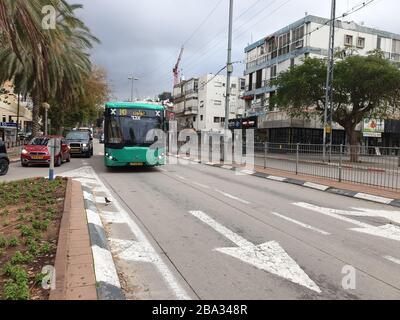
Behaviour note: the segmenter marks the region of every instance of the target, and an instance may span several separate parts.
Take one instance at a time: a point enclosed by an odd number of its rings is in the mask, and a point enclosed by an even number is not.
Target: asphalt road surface
[[[102,165],[101,146],[96,145],[96,156],[91,159],[76,159],[57,170],[57,174],[88,178],[97,177],[102,184],[97,193],[98,198],[111,193],[113,202],[110,206],[98,204],[122,286],[127,299],[400,299],[400,213],[392,207],[320,192],[312,189],[266,180],[246,174],[198,164],[171,164],[155,169],[128,169],[108,170]],[[46,168],[23,168],[18,164],[12,164],[7,180],[46,174]]]

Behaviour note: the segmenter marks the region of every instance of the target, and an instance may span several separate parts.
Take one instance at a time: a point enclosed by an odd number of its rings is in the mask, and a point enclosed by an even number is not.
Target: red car
[[[55,139],[55,156],[54,163],[56,167],[60,166],[65,161],[70,162],[71,157],[70,152],[70,148],[63,137],[59,136],[42,136],[33,139],[30,143],[24,146],[21,153],[21,162],[22,166],[26,167],[31,164],[50,165],[50,150],[48,146],[50,139]]]

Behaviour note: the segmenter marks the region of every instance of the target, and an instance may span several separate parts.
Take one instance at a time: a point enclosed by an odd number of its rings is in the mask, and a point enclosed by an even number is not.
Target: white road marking
[[[86,191],[83,191],[83,198],[89,201],[94,202],[94,198],[92,194]]]
[[[184,177],[179,175],[176,175],[176,177],[182,180],[188,180]]]
[[[210,187],[206,185],[196,182],[192,182],[193,184],[205,189],[210,189]]]
[[[223,195],[224,196],[237,201],[241,202],[241,203],[249,205],[251,203],[247,201],[232,195],[217,189],[215,189],[215,191]]]
[[[105,195],[113,204],[120,216],[119,218],[130,227],[137,240],[137,246],[141,246],[141,252],[146,252],[151,253],[151,261],[154,265],[177,299],[182,300],[189,300],[190,296],[186,292],[181,286],[171,271],[151,244],[138,225],[134,222],[130,216],[120,205],[116,199],[112,196],[110,192],[91,167],[83,167],[63,174],[63,176],[67,176],[71,177],[75,180],[79,181],[85,186],[88,181],[92,187],[95,182],[95,188],[107,194]],[[92,250],[95,257],[96,280],[106,278],[108,283],[114,283],[119,281],[112,258],[111,253],[107,250],[102,249],[93,245]],[[121,247],[115,247],[115,241],[110,242],[112,252],[113,251],[121,249]],[[108,218],[113,213],[107,212],[105,216]],[[113,275],[117,279],[107,279]],[[115,272],[111,272],[113,268]],[[103,216],[102,212],[99,213]]]
[[[286,180],[286,178],[274,176],[268,176],[267,179],[271,180],[278,181],[282,182]]]
[[[327,236],[331,234],[327,232],[320,229],[316,228],[312,226],[298,221],[288,217],[275,212],[271,212],[271,214],[276,216],[293,223],[298,225],[304,228],[309,229],[316,232]]]
[[[105,198],[106,197],[95,197],[95,202],[99,204],[104,204],[106,203]]]
[[[396,226],[390,224],[376,227],[369,224],[365,223],[343,216],[344,215],[353,215],[357,214],[357,212],[327,208],[321,207],[306,203],[294,203],[294,205],[329,216],[336,219],[341,220],[358,226],[361,228],[354,228],[350,230],[375,236],[381,237],[398,241],[400,241],[400,228]],[[361,212],[358,212],[358,216],[362,214]]]
[[[359,193],[354,196],[356,198],[367,200],[368,200],[385,204],[388,204],[395,200],[394,199],[390,199],[388,198],[371,195],[363,193]]]
[[[309,182],[307,182],[304,185],[304,186],[314,189],[323,191],[327,191],[325,190],[329,189],[329,187],[324,185],[317,184]]]
[[[159,170],[165,172],[169,172],[167,170],[162,168],[158,168]]]
[[[400,265],[400,259],[395,258],[391,256],[384,256],[384,258],[396,264]]]
[[[321,293],[320,289],[308,276],[300,267],[280,246],[278,242],[272,241],[257,246],[238,235],[222,225],[201,211],[189,211],[192,215],[218,232],[235,244],[238,247],[230,248],[218,248],[214,250],[231,256],[256,267],[261,270],[263,270],[288,280],[294,283],[301,285],[319,293]]]

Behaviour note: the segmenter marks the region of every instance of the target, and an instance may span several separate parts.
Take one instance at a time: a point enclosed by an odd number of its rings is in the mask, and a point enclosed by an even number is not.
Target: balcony
[[[196,115],[198,114],[198,110],[196,106],[195,108],[193,107],[186,107],[184,111],[184,115]]]

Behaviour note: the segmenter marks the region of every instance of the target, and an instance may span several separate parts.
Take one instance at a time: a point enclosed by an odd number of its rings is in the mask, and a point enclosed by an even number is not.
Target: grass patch
[[[57,199],[64,199],[67,180],[59,178],[53,181],[41,178],[10,182],[0,184],[0,267],[0,300],[48,300],[49,291],[42,289],[41,284],[43,277],[41,273],[43,267],[47,265],[54,265],[55,256],[59,230],[63,209],[63,202]]]

